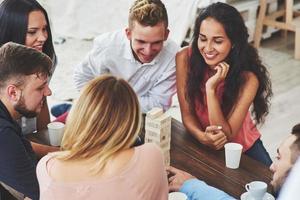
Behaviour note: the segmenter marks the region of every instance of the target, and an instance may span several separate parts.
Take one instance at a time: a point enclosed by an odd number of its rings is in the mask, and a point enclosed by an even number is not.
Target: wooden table
[[[230,169],[225,167],[225,156],[224,150],[216,151],[209,148],[196,141],[190,134],[188,134],[183,125],[175,119],[172,119],[172,125],[171,132],[172,130],[171,143],[171,165],[188,172],[210,185],[218,188],[237,198],[240,198],[241,194],[245,192],[245,184],[255,180],[260,180],[269,183],[271,180],[272,174],[269,168],[245,155],[242,155],[241,161],[239,169]],[[27,138],[33,141],[44,144],[49,144],[48,130],[46,130],[39,133],[35,133],[27,135]],[[269,186],[267,191],[271,192],[271,187]]]
[[[172,130],[171,143],[171,165],[188,172],[210,185],[218,188],[239,199],[241,195],[245,192],[245,184],[255,180],[260,180],[270,184],[272,173],[268,167],[245,155],[242,155],[239,169],[230,169],[225,167],[225,151],[223,150],[217,151],[205,146],[198,142],[187,132],[182,124],[173,118],[171,132]],[[268,191],[271,192],[271,187],[268,185]]]
[[[39,132],[40,133],[35,132],[30,134],[26,134],[25,136],[28,140],[38,143],[46,145],[50,145],[50,142],[48,133],[48,129],[46,129]]]

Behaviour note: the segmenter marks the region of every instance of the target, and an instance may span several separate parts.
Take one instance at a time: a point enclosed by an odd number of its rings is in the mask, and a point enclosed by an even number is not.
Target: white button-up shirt
[[[93,48],[79,65],[74,69],[74,80],[76,88],[80,90],[88,81],[102,74],[109,73],[113,75],[124,79],[132,86],[138,97],[143,112],[147,112],[154,107],[160,107],[165,110],[168,109],[171,104],[171,97],[176,91],[175,56],[179,48],[173,41],[169,40],[166,41],[160,53],[154,58],[152,62],[142,64],[134,58],[130,44],[130,41],[126,38],[125,30],[108,33],[103,34],[95,38]]]

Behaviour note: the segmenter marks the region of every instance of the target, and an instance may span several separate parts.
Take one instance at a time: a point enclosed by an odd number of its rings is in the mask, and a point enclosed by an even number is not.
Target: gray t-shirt
[[[17,121],[21,128],[22,128],[22,132],[24,135],[32,133],[36,131],[37,129],[37,119],[36,117],[32,118],[21,117],[18,121]]]

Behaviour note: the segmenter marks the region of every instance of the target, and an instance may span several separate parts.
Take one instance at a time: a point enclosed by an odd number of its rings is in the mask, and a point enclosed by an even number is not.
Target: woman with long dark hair
[[[43,7],[35,0],[4,0],[0,5],[0,46],[6,43],[11,41],[17,43],[33,48],[44,53],[50,57],[54,63],[51,72],[53,74],[56,64],[56,57],[52,41],[52,36],[50,28],[49,21],[47,13]],[[23,117],[19,123],[21,125],[23,133],[31,133],[36,130],[38,131],[47,127],[47,125],[50,121],[49,109],[48,108],[47,101],[45,101],[41,112],[37,118],[31,118],[31,119]],[[43,146],[35,144],[37,145],[33,145],[34,150],[39,154],[43,155],[47,153],[51,148],[43,148]]]
[[[271,160],[260,139],[260,134],[255,125],[264,121],[264,118],[268,112],[270,95],[272,95],[271,84],[267,70],[260,60],[256,50],[248,42],[248,32],[240,13],[233,7],[224,3],[214,3],[209,6],[200,13],[195,22],[193,40],[191,46],[183,48],[176,56],[177,74],[177,88],[183,122],[185,126],[189,131],[198,141],[215,149],[221,149],[229,141],[237,142],[243,145],[243,149],[246,154],[257,160],[267,165],[271,165]]]

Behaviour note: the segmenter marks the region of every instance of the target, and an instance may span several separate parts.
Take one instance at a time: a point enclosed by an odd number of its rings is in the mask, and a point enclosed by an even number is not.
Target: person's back
[[[130,200],[135,199],[146,200],[150,200],[154,199],[159,200],[167,199],[168,187],[166,177],[162,163],[162,156],[160,150],[152,144],[146,144],[132,149],[123,151],[111,161],[110,161],[102,172],[96,175],[90,175],[89,170],[90,166],[93,165],[93,161],[73,162],[66,162],[60,161],[49,155],[43,158],[40,162],[37,168],[37,173],[40,186],[40,197],[42,200],[53,199],[87,199],[91,200],[104,199],[115,199]]]
[[[159,199],[167,199],[168,189],[168,185],[166,173],[164,167],[162,154],[158,148],[153,144],[147,144],[137,147],[132,147],[140,131],[142,118],[139,104],[135,93],[128,83],[122,79],[118,79],[112,76],[99,76],[87,84],[76,103],[72,108],[66,124],[66,127],[61,147],[62,151],[50,154],[40,160],[37,169],[37,175],[40,187],[40,200],[55,199],[138,199],[144,200]]]

